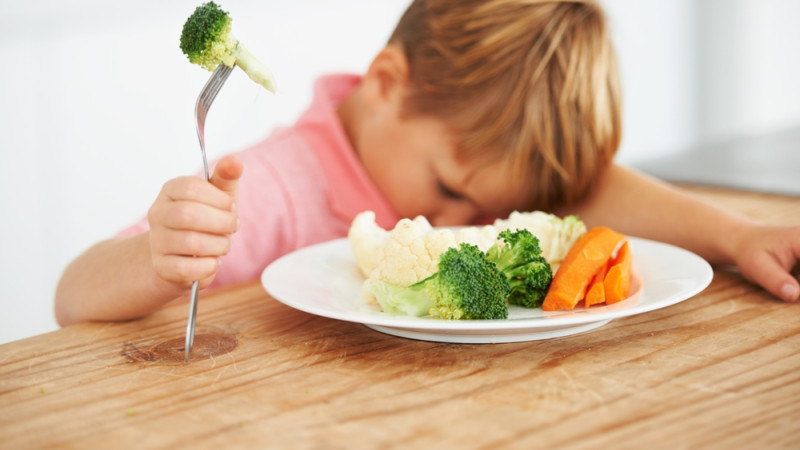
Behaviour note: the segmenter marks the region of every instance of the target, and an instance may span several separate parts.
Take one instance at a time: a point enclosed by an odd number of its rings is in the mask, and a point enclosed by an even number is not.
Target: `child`
[[[168,180],[143,221],[114,238],[95,245],[66,268],[56,294],[56,316],[61,325],[90,320],[122,320],[141,316],[184,294],[196,278],[202,287],[256,278],[269,263],[281,255],[310,244],[345,236],[355,214],[368,209],[376,212],[378,224],[390,229],[399,218],[424,215],[437,226],[487,222],[515,211],[545,210],[559,215],[578,214],[588,226],[605,225],[627,234],[668,242],[694,251],[713,263],[734,263],[745,276],[785,301],[796,301],[800,295],[798,280],[790,274],[800,257],[800,227],[769,227],[711,207],[671,187],[611,162],[621,139],[620,91],[614,53],[603,13],[595,1],[417,0],[407,10],[387,44],[376,56],[364,76],[331,76],[318,80],[313,103],[292,128],[280,130],[245,151],[218,160],[210,184],[195,176]]]

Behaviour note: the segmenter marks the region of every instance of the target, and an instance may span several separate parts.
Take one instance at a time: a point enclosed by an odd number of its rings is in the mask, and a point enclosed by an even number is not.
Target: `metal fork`
[[[220,63],[204,86],[197,99],[195,107],[196,127],[202,156],[205,179],[207,182],[210,180],[204,140],[204,128],[207,115],[212,104],[219,91],[231,73],[234,68],[230,67]],[[192,285],[188,319],[185,342],[185,362],[189,361],[193,345],[195,330],[197,306],[197,300],[199,288],[198,281],[194,281]]]

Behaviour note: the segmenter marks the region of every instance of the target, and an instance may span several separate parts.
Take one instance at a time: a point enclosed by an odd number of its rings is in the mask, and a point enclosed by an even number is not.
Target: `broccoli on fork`
[[[276,88],[273,74],[231,34],[231,18],[227,12],[222,10],[216,3],[210,1],[194,9],[194,13],[185,21],[180,40],[181,49],[192,63],[197,64],[211,71],[221,64],[231,67],[237,65],[254,81],[274,93]]]
[[[510,291],[508,279],[497,267],[477,246],[462,243],[459,248],[450,248],[441,255],[437,272],[425,279],[407,287],[397,286],[381,281],[369,284],[368,289],[377,299],[383,311],[393,314],[402,314],[421,317],[426,316],[443,319],[504,319],[508,317],[508,310],[506,299]]]

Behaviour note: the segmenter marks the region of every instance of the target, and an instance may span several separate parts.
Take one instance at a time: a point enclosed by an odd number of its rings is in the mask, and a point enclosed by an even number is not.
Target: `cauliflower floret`
[[[436,272],[440,255],[448,248],[457,245],[453,231],[445,229],[434,230],[423,216],[419,216],[413,220],[401,219],[389,233],[386,242],[376,250],[378,263],[367,278],[378,279],[397,285],[407,286],[423,279]]]
[[[379,260],[377,250],[382,247],[388,238],[389,232],[378,225],[375,221],[375,213],[372,211],[365,211],[355,216],[348,233],[348,237],[354,253],[358,267],[363,276],[366,277],[377,267]]]
[[[432,229],[426,220],[422,222],[418,220],[401,219],[389,233],[389,237],[384,245],[378,249],[378,264],[369,275],[370,278],[379,278],[396,285],[406,286],[433,273],[430,269],[432,258],[425,246],[425,235]]]
[[[495,227],[491,225],[487,225],[480,227],[475,226],[459,228],[455,233],[455,238],[458,243],[466,243],[477,246],[480,249],[485,252],[493,245],[497,242],[499,230]]]

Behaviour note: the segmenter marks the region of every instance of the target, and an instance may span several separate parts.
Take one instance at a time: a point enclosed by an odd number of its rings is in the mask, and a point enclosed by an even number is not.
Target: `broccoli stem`
[[[416,317],[428,316],[434,303],[425,290],[424,283],[432,277],[407,287],[396,286],[382,281],[379,281],[369,284],[368,289],[377,299],[381,307],[382,311],[395,315],[406,315]]]
[[[236,65],[240,67],[248,76],[252,80],[274,93],[276,92],[276,84],[272,72],[251,53],[245,46],[238,42],[232,54],[236,59]]]

